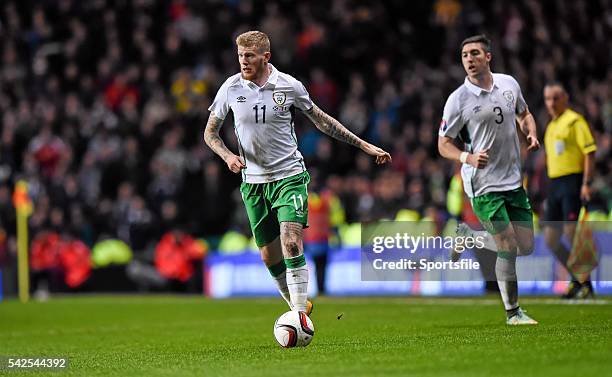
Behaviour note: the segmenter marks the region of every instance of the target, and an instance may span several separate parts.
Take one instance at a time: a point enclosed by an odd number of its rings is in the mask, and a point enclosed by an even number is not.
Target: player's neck
[[[485,91],[489,91],[492,89],[493,85],[493,77],[491,71],[490,72],[489,70],[481,74],[471,77],[468,76],[468,80],[473,84],[485,90]]]
[[[257,86],[261,87],[266,84],[271,74],[271,68],[270,64],[266,64],[264,67],[263,71],[261,76],[252,80]]]

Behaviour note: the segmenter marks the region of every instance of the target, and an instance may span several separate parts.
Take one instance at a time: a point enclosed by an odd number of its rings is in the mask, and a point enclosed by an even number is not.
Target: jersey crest
[[[273,92],[272,98],[276,104],[281,106],[284,105],[284,104],[286,100],[286,94],[283,92]]]
[[[509,111],[510,110],[511,111],[513,109],[514,105],[514,96],[511,90],[508,90],[503,92],[503,97],[507,100],[506,105]]]

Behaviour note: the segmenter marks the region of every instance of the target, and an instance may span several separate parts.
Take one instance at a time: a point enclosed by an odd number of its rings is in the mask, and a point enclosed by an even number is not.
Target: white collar
[[[495,76],[491,72],[492,76],[493,84],[490,91],[488,91],[474,84],[470,81],[469,80],[467,76],[466,77],[464,81],[464,84],[471,93],[477,96],[478,96],[483,92],[490,93],[497,85],[495,81]]]

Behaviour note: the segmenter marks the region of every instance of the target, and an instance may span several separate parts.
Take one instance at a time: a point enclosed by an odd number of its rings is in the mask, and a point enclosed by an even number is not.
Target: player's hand
[[[540,144],[538,140],[536,135],[527,135],[526,139],[529,144],[527,148],[527,149],[529,152],[538,150],[540,148]]]
[[[590,186],[587,184],[582,184],[580,192],[580,197],[582,201],[587,203],[590,202],[592,194],[592,190]]]
[[[391,155],[389,153],[378,147],[366,142],[364,142],[361,147],[364,152],[376,158],[376,164],[383,164],[392,161]]]
[[[489,160],[489,156],[488,154],[489,148],[485,149],[485,150],[477,152],[473,154],[469,154],[467,158],[466,162],[472,166],[478,169],[482,169],[487,165]]]
[[[231,154],[225,161],[229,169],[234,173],[238,173],[243,169],[246,167],[246,166],[243,160],[240,156],[235,155]]]

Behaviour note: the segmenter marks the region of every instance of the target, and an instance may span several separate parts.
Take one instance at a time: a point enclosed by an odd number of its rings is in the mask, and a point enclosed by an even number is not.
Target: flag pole
[[[32,212],[32,203],[28,195],[28,184],[25,180],[20,180],[16,183],[13,195],[13,201],[16,211],[17,222],[18,276],[18,283],[19,297],[21,302],[28,302],[29,298],[29,273],[28,250],[28,218]]]

